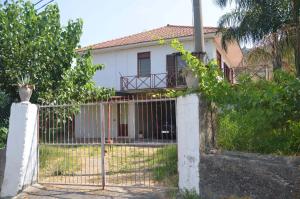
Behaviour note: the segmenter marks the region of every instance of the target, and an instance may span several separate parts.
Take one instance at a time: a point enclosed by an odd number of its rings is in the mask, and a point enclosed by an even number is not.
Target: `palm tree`
[[[287,52],[286,49],[294,49],[294,61],[297,71],[298,76],[300,76],[300,67],[299,63],[300,51],[299,47],[300,45],[300,35],[295,35],[295,27],[299,32],[299,1],[297,0],[289,1],[291,0],[263,0],[259,1],[255,0],[215,0],[219,6],[224,7],[231,3],[235,3],[235,7],[233,11],[222,16],[219,21],[220,32],[222,32],[222,43],[225,50],[227,42],[235,40],[246,43],[252,43],[261,45],[262,42],[267,40],[272,42],[267,43],[269,51],[272,56],[272,64],[274,69],[280,68],[282,64],[283,55]]]

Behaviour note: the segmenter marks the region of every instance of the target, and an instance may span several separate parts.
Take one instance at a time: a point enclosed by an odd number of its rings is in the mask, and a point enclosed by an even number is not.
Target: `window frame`
[[[137,76],[140,77],[150,77],[151,75],[151,52],[149,51],[145,52],[143,52],[137,53]],[[142,60],[143,59],[149,59],[150,63],[150,73],[146,75],[141,75],[141,71],[140,68],[141,70],[140,60]]]

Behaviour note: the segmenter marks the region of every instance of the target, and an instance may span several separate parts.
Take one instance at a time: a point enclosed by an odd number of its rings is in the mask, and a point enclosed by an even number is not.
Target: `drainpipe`
[[[205,51],[204,50],[204,33],[203,28],[202,9],[202,0],[193,0],[194,21],[194,29],[195,47],[195,51],[196,53],[200,53],[201,57],[200,55],[199,59],[200,57],[203,61]]]

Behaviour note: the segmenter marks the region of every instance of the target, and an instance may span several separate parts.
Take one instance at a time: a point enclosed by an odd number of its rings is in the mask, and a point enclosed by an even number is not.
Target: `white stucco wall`
[[[37,106],[29,103],[13,103],[11,109],[11,113],[9,123],[9,131],[7,143],[6,156],[6,162],[5,169],[4,178],[1,191],[1,197],[5,197],[14,196],[21,190],[25,187],[34,183],[37,179]]]
[[[105,68],[102,70],[97,72],[94,78],[95,81],[98,86],[102,86],[110,88],[115,88],[117,91],[120,90],[120,76],[133,76],[137,75],[137,54],[141,52],[151,52],[151,74],[166,73],[166,55],[176,52],[170,45],[156,45],[140,47],[115,50],[111,50],[107,49],[93,52],[93,60],[94,64],[104,64]],[[209,59],[216,59],[216,48],[213,39],[205,39],[205,50],[207,53]],[[194,47],[194,44],[192,40],[188,41],[182,41],[183,45],[184,45],[186,50],[193,51]]]
[[[100,138],[101,136],[101,118],[100,105],[82,105],[79,113],[75,118],[75,138]]]
[[[177,99],[176,118],[178,142],[178,161],[179,183],[179,188],[183,190],[195,190],[199,194],[200,177],[199,176],[200,150],[200,144],[199,113],[199,99],[197,95],[189,95],[184,97],[180,97]]]
[[[108,117],[109,113],[108,104],[103,104],[104,112],[104,120],[102,120],[101,108],[101,104],[93,105],[81,105],[80,112],[76,115],[75,120],[75,138],[101,138],[101,133],[104,128],[105,132],[105,138],[108,138],[109,124],[110,122],[110,138],[118,138],[118,119],[117,104],[110,104],[110,117]],[[128,138],[135,138],[135,103],[129,103],[128,106],[127,117],[126,121],[128,122]],[[122,104],[121,107],[125,107]],[[123,120],[125,118],[120,118]]]

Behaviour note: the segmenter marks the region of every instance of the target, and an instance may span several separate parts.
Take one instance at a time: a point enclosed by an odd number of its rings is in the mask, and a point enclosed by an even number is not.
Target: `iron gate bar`
[[[102,125],[101,140],[101,156],[102,170],[101,174],[102,172],[102,187],[104,190],[105,186],[105,159],[104,160],[105,154],[105,129],[104,124],[105,126],[104,119],[104,108],[102,103],[101,108],[101,114],[102,122],[101,120]]]
[[[79,171],[82,174],[81,179],[81,183],[78,183],[79,179],[78,174],[70,174],[74,168],[73,164],[69,165],[67,163],[73,163],[75,158],[79,158],[82,163],[84,157],[86,161],[88,159],[78,152],[78,147],[87,145],[85,136],[90,134],[85,132],[83,140],[72,139],[71,135],[72,131],[74,134],[74,126],[69,118],[65,118],[63,122],[58,122],[59,114],[55,112],[58,110],[63,114],[61,115],[66,115],[74,120],[74,116],[71,114],[71,110],[66,107],[71,107],[70,105],[66,106],[59,105],[57,106],[50,106],[40,107],[39,109],[41,120],[42,127],[39,126],[40,135],[43,136],[39,140],[39,154],[47,149],[45,147],[52,147],[50,148],[54,154],[62,153],[63,155],[58,158],[64,158],[64,162],[62,164],[67,174],[55,174],[50,178],[43,180],[46,183],[50,181],[53,183],[62,182],[64,181],[64,184],[85,184],[87,179],[91,179],[90,175],[86,172],[87,169]],[[81,150],[84,156],[92,150],[93,145],[97,145],[97,143],[89,143],[90,145],[86,147]],[[95,164],[95,160],[89,158],[88,160],[90,164]],[[81,120],[87,120],[86,115],[80,115]],[[88,109],[84,109],[83,112],[90,111],[92,107],[88,107]],[[56,173],[59,173],[59,167],[54,168]],[[39,170],[39,181],[41,181],[40,175],[40,168]],[[75,178],[70,176],[76,176],[76,180]],[[94,115],[90,116],[94,118]],[[46,161],[49,163],[49,160]]]
[[[176,147],[176,137],[174,137],[173,123],[176,110],[172,107],[175,106],[176,99],[159,95],[155,99],[151,96],[136,95],[138,96],[123,97],[120,99],[111,99],[104,101],[70,105],[40,105],[38,122],[39,136],[38,154],[39,162],[38,177],[39,183],[83,185],[102,185],[102,189],[106,186],[117,185],[128,186],[132,185],[146,187],[162,186],[164,184],[156,180],[153,172],[161,173],[168,163],[168,155],[167,148],[171,146]],[[45,159],[45,152],[51,155],[46,157],[46,165],[51,169],[44,169],[40,164],[41,159]],[[116,128],[115,118],[118,118],[119,128],[119,132]],[[63,169],[56,163],[62,160]],[[50,171],[53,166],[55,171]],[[168,133],[163,135],[163,131]],[[118,105],[119,109],[115,112]]]

